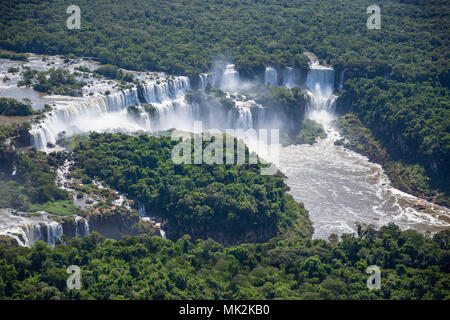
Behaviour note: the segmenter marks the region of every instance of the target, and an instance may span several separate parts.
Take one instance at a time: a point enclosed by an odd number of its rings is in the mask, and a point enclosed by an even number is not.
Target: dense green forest
[[[375,138],[371,131],[363,126],[361,122],[355,114],[350,113],[343,116],[337,120],[337,125],[344,138],[335,142],[336,145],[344,145],[345,147],[364,155],[368,157],[370,161],[381,164],[386,173],[389,177],[394,187],[409,193],[448,207],[450,206],[450,197],[448,185],[448,175],[434,175],[434,180],[430,179],[426,169],[423,165],[418,164],[414,161],[408,160],[399,160],[398,156],[392,155],[388,152],[381,142]],[[398,148],[393,150],[399,150]]]
[[[4,97],[0,98],[0,115],[11,116],[25,116],[34,114],[34,112],[31,106],[32,105],[28,103],[24,103],[11,98],[2,98]]]
[[[359,228],[357,236],[343,235],[341,242],[332,236],[332,241],[303,239],[287,240],[276,239],[262,244],[244,244],[226,248],[210,239],[193,241],[187,235],[175,242],[154,236],[125,237],[120,241],[108,240],[95,233],[81,239],[70,239],[68,245],[58,244],[54,249],[42,242],[37,242],[33,248],[0,246],[0,299],[450,299],[450,253],[448,245],[450,233],[447,229],[431,237],[421,235],[414,231],[401,231],[394,225],[388,225],[377,231],[371,228]],[[69,265],[78,265],[81,269],[81,290],[69,290],[66,285],[67,276],[66,269]],[[374,264],[381,268],[381,290],[368,290],[366,281],[369,276],[366,272],[367,267]]]
[[[399,188],[408,192],[430,196],[435,193],[442,198],[439,202],[448,206],[450,197],[450,93],[447,88],[435,87],[425,83],[403,83],[378,77],[373,79],[354,79],[346,81],[347,89],[341,97],[344,105],[349,103],[351,107],[344,107],[340,112],[351,111],[358,116],[364,126],[370,129],[372,135],[380,142],[380,146],[386,150],[390,159],[398,162],[400,166],[422,167],[421,174],[429,185],[426,189],[434,189],[434,192],[425,191],[415,183],[408,184]],[[393,181],[396,175],[390,169],[389,176]],[[383,164],[385,160],[375,159],[379,163]],[[361,148],[369,148],[368,143]],[[355,131],[359,130],[357,125]]]
[[[339,69],[346,67],[349,73],[375,75],[393,72],[393,77],[398,80],[440,82],[444,85],[449,86],[449,53],[441,49],[448,45],[447,31],[449,27],[448,8],[445,0],[425,1],[408,0],[398,1],[385,1],[381,4],[382,16],[382,29],[369,31],[366,26],[367,15],[366,8],[373,3],[367,0],[323,1],[290,0],[270,1],[246,0],[221,1],[197,0],[175,0],[170,2],[151,0],[117,1],[81,0],[77,2],[81,12],[81,30],[68,30],[66,26],[66,8],[73,3],[69,1],[20,0],[12,2],[3,2],[0,6],[1,25],[0,46],[10,50],[55,54],[71,53],[99,58],[101,62],[113,64],[128,69],[144,69],[164,71],[175,74],[196,74],[200,72],[210,70],[215,58],[226,55],[235,61],[242,75],[251,74],[270,63],[276,65],[304,65],[307,61],[300,53],[309,50]]]
[[[144,204],[148,215],[160,215],[167,220],[168,237],[175,239],[189,233],[194,238],[209,238],[229,244],[247,241],[264,241],[281,234],[294,237],[308,237],[313,233],[306,209],[286,193],[287,187],[281,176],[260,175],[261,164],[250,164],[248,160],[249,154],[246,148],[246,163],[241,165],[233,164],[175,164],[171,158],[172,150],[179,142],[164,136],[156,137],[143,135],[136,137],[119,134],[101,134],[93,133],[88,136],[76,137],[71,143],[76,165],[91,179],[98,179],[115,189],[128,195]],[[223,142],[223,162],[226,163],[226,138]],[[234,144],[235,160],[237,151],[237,139]],[[203,151],[211,143],[203,142]],[[192,140],[191,150],[195,145]]]

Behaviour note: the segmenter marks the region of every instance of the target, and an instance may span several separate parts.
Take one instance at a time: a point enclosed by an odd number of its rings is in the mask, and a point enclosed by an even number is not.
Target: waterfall
[[[333,94],[334,82],[334,70],[330,67],[320,65],[316,60],[311,60],[310,69],[307,76],[306,83],[308,100],[307,107],[307,116],[311,118],[311,113],[315,111],[325,111],[329,114],[334,114],[337,96]]]
[[[341,72],[340,76],[339,87],[338,85],[338,90],[341,91],[343,90],[343,86],[345,73],[345,69],[344,68]]]
[[[56,222],[52,222],[48,224],[47,225],[47,243],[54,247],[56,242],[56,239],[60,239],[63,234],[63,230],[62,225]]]
[[[147,217],[146,208],[145,210],[145,205],[139,202],[138,205],[138,212],[141,217]]]
[[[90,229],[88,221],[85,219],[84,220],[84,226],[85,236],[90,234]]]
[[[277,70],[271,67],[266,67],[265,69],[264,80],[264,84],[269,85],[273,85],[273,86],[277,85],[278,82],[277,77],[278,79]]]
[[[45,212],[38,216],[32,216],[19,214],[10,209],[0,209],[0,235],[8,236],[14,239],[19,245],[23,246],[32,247],[38,240],[46,242],[54,247],[57,238],[58,240],[63,234],[63,230],[62,225],[52,220]]]
[[[307,117],[311,112],[316,111],[320,111],[322,110],[332,114],[335,112],[336,103],[338,96],[331,94],[327,96],[318,95],[320,96],[315,95],[312,91],[308,90],[306,91],[307,97],[307,102],[306,106],[307,108],[306,113]]]
[[[286,67],[285,71],[284,69],[283,82],[283,86],[290,88],[295,86],[295,76],[294,69],[291,67]]]
[[[233,64],[227,64],[225,69],[222,75],[221,82],[221,88],[228,90],[237,88],[239,85],[239,72],[235,69],[235,65]]]
[[[75,216],[75,237],[80,238],[89,235],[90,233],[89,223],[88,223],[87,219],[77,216]],[[78,231],[80,230],[81,227],[82,232]]]
[[[245,130],[251,128],[253,128],[253,120],[251,111],[249,107],[236,105],[236,108],[231,109],[228,114],[227,122],[228,122],[230,128],[240,129],[244,129]]]
[[[33,224],[27,223],[22,226],[23,233],[21,233],[21,237],[16,237],[16,241],[20,239],[19,244],[25,246],[31,247],[36,241],[40,240],[44,240],[42,230],[40,224]]]
[[[60,238],[63,234],[63,230],[62,225],[56,222],[52,221],[53,222],[27,223],[23,224],[18,228],[12,228],[5,233],[4,234],[12,237],[18,241],[19,245],[30,247],[38,240],[46,242],[53,247],[55,246],[56,240]],[[41,224],[45,226],[43,231]]]
[[[142,83],[135,88],[118,91],[106,96],[79,99],[74,102],[57,105],[55,109],[46,115],[40,123],[34,124],[30,132],[32,144],[39,150],[46,150],[64,135],[69,137],[73,135],[94,131],[99,132],[124,132],[128,133],[153,132],[174,128],[191,131],[194,119],[204,121],[204,128],[218,128],[222,129],[231,128],[239,129],[260,128],[275,119],[266,119],[266,113],[257,108],[252,108],[255,103],[231,96],[235,103],[235,107],[227,110],[212,104],[187,104],[185,97],[185,92],[190,89],[189,79],[185,77],[168,77],[162,81],[153,79]],[[311,69],[307,74],[306,85],[308,91],[308,107],[310,111],[314,109],[333,111],[335,99],[333,92],[334,71],[331,67],[322,66],[316,61],[311,61]],[[239,84],[239,73],[235,68],[235,64],[227,64],[226,67],[209,74],[204,73],[199,75],[199,87],[205,88],[208,83],[219,83],[224,90],[236,88]],[[288,67],[282,71],[283,78],[280,83],[288,87],[295,85],[295,73],[293,67]],[[276,69],[268,66],[265,71],[264,79],[269,84],[276,85],[278,81],[278,73]],[[128,109],[132,105],[135,109]]]
[[[312,63],[306,79],[306,87],[312,91],[316,94],[323,95],[330,95],[333,91],[334,76],[334,72],[333,68],[320,65],[316,62]]]
[[[204,90],[208,84],[211,84],[212,86],[213,79],[211,74],[201,73],[199,76],[200,81],[199,84],[199,89]]]
[[[46,150],[49,143],[55,145],[59,134],[63,132],[68,136],[91,131],[109,131],[107,130],[126,131],[151,130],[149,120],[139,121],[127,121],[126,112],[127,107],[140,104],[143,98],[145,103],[154,104],[157,108],[166,109],[176,100],[184,100],[184,92],[190,88],[188,77],[177,77],[172,79],[160,81],[150,81],[138,88],[129,89],[121,91],[105,96],[91,99],[82,102],[59,105],[52,111],[38,124],[33,124],[32,130],[30,130],[32,144],[39,150]]]

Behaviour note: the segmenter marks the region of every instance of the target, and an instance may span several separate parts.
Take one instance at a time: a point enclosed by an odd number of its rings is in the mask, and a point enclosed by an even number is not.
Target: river
[[[450,227],[450,209],[421,200],[426,205],[424,210],[414,210],[414,203],[420,199],[393,188],[380,165],[370,162],[367,158],[345,148],[341,146],[335,146],[334,142],[341,138],[338,132],[331,124],[335,116],[326,110],[310,113],[310,117],[323,125],[327,133],[327,138],[323,139],[312,145],[302,145],[283,147],[280,153],[280,170],[287,175],[287,184],[291,188],[290,192],[295,199],[304,203],[309,212],[315,230],[313,237],[326,239],[333,233],[339,234],[356,232],[356,222],[377,227],[393,222],[403,229],[411,228],[423,232],[429,231],[434,232]]]

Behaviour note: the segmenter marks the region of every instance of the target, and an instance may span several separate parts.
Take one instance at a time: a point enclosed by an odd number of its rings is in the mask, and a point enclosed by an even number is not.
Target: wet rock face
[[[71,219],[64,219],[63,223],[62,224],[63,230],[63,234],[69,239],[74,238],[76,234],[76,223],[74,219],[73,218]]]
[[[123,236],[128,235],[133,235],[137,234],[136,230],[132,227],[139,222],[139,214],[136,212],[123,211],[121,208],[114,208],[107,212],[97,213],[93,213],[88,217],[90,231],[94,231],[99,233],[105,237],[120,240]]]
[[[167,238],[175,241],[180,238],[185,234],[189,234],[194,239],[201,239],[205,240],[209,238],[226,246],[238,245],[242,243],[258,243],[265,242],[272,238],[276,235],[276,228],[266,229],[262,228],[238,233],[225,232],[214,229],[207,226],[197,226],[189,228],[180,224],[176,225],[168,223],[166,229]]]
[[[6,246],[4,247],[8,248],[20,245],[19,244],[19,242],[15,239],[11,237],[4,235],[0,235],[0,244]]]
[[[339,115],[344,115],[344,114],[352,112],[352,103],[356,98],[353,94],[348,92],[344,92],[344,93],[340,95],[336,102],[336,113]]]
[[[308,72],[303,70],[295,69],[295,74],[294,72],[295,77],[295,81],[296,85],[301,86],[301,87],[305,86],[308,73]]]

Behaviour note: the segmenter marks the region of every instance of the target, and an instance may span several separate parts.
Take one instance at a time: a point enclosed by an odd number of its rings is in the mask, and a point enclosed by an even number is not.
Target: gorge
[[[53,109],[40,121],[32,124],[31,143],[39,150],[51,152],[62,138],[90,132],[121,132],[133,134],[142,133],[152,134],[173,128],[192,131],[193,121],[203,121],[205,129],[214,128],[224,129],[295,128],[303,118],[309,118],[321,124],[327,133],[327,137],[312,145],[293,145],[281,147],[280,156],[280,169],[287,177],[286,181],[294,198],[306,204],[315,229],[314,237],[326,239],[331,235],[356,232],[356,223],[379,226],[395,221],[401,228],[413,228],[417,230],[434,232],[450,226],[450,210],[427,202],[423,211],[415,209],[414,204],[418,199],[393,188],[380,166],[369,162],[366,158],[333,143],[341,138],[333,123],[336,118],[335,109],[339,97],[335,92],[335,75],[332,67],[320,65],[316,57],[310,54],[310,71],[305,75],[290,66],[280,70],[267,66],[259,81],[242,79],[234,64],[226,63],[220,71],[200,74],[195,86],[201,91],[214,87],[221,88],[233,105],[228,108],[218,108],[207,99],[202,103],[190,97],[192,90],[191,81],[188,77],[134,72],[140,83],[132,88],[118,89],[111,81],[93,80],[88,88],[83,88],[85,97],[79,98],[54,97]],[[288,87],[302,86],[306,100],[304,105],[299,105],[295,112],[273,111],[245,96],[239,89],[243,87],[249,92],[261,83],[265,85]],[[21,245],[30,245],[37,240],[45,240],[54,246],[55,238],[61,237],[64,228],[54,222],[48,223],[43,232],[38,222],[32,223],[27,220],[22,223],[21,231],[3,232],[14,235]],[[89,234],[88,221],[75,218],[75,236]],[[339,77],[338,89],[342,89],[344,70]],[[38,66],[39,57],[35,56],[32,65]],[[88,96],[87,92],[92,92],[94,97]],[[103,94],[106,89],[109,93]]]

